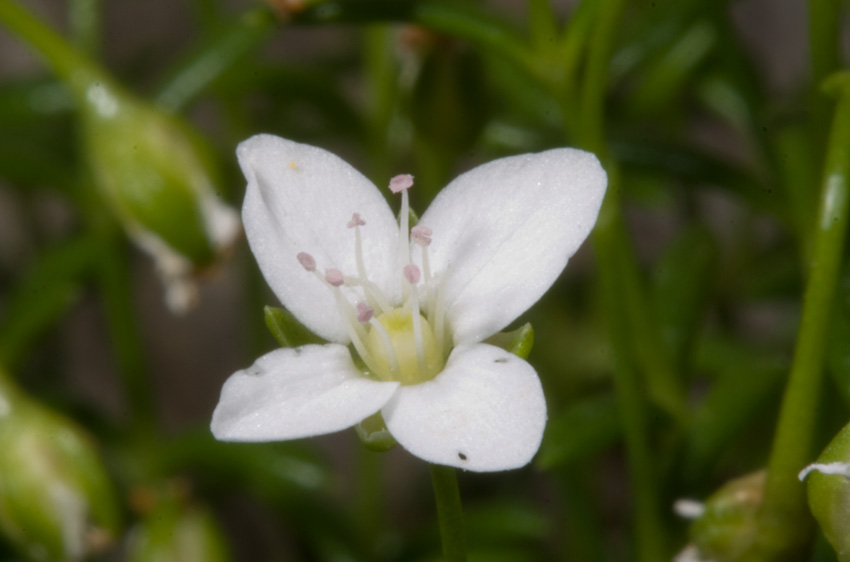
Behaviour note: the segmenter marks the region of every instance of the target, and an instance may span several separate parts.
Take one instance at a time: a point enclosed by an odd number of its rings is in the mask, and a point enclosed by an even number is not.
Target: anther
[[[389,187],[392,193],[398,193],[406,190],[413,186],[413,176],[409,174],[402,174],[394,176],[390,181]]]
[[[351,220],[347,224],[347,228],[353,228],[367,224],[361,217],[358,213],[354,213]]]
[[[358,314],[357,318],[360,323],[367,323],[373,318],[374,312],[373,308],[362,302],[358,302],[357,307]]]
[[[433,233],[432,229],[423,225],[417,225],[411,229],[411,237],[413,242],[423,248],[431,244],[431,237]]]
[[[316,263],[314,258],[309,254],[305,252],[301,252],[297,254],[297,259],[304,269],[310,272],[315,271],[316,267]]]
[[[420,281],[421,277],[421,273],[419,268],[415,265],[410,265],[404,266],[404,276],[407,281],[412,285],[416,285]]]
[[[340,270],[335,268],[332,268],[325,271],[325,278],[328,283],[333,286],[338,287],[344,285],[344,278],[343,274]]]

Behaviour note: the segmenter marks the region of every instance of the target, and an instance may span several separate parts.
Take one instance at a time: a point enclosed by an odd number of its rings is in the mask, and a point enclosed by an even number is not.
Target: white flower
[[[498,471],[527,465],[539,447],[546,419],[546,407],[539,379],[528,362],[500,348],[481,343],[527,310],[553,283],[594,225],[608,180],[594,155],[570,148],[495,160],[458,177],[438,195],[412,232],[408,232],[407,189],[413,184],[410,175],[393,178],[390,189],[402,193],[401,226],[374,184],[328,151],[268,135],[258,135],[240,144],[237,154],[248,183],[242,216],[248,240],[266,280],[287,309],[309,329],[332,343],[274,350],[227,380],[211,423],[215,438],[232,441],[275,441],[325,434],[345,429],[380,411],[392,436],[409,452],[427,461],[477,471]]]

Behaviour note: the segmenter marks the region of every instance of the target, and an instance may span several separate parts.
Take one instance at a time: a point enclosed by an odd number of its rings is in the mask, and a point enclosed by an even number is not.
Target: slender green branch
[[[649,447],[649,431],[645,401],[632,357],[642,363],[657,400],[678,417],[681,411],[682,393],[677,387],[674,374],[668,366],[656,332],[649,319],[649,305],[640,284],[637,265],[632,253],[621,214],[619,196],[620,184],[616,164],[607,157],[604,121],[604,102],[608,84],[608,71],[614,40],[626,0],[607,0],[599,5],[589,50],[585,79],[581,93],[581,110],[579,116],[579,134],[584,147],[597,153],[605,165],[609,179],[607,193],[594,234],[594,244],[597,251],[608,330],[616,352],[615,381],[624,430],[629,463],[630,487],[634,496],[633,511],[638,557],[641,562],[653,562],[669,558],[658,496],[657,476]],[[632,346],[635,338],[642,341]]]
[[[102,0],[72,0],[68,5],[68,16],[74,44],[83,52],[90,56],[97,56],[100,48],[101,36],[101,22]]]
[[[13,32],[19,36],[29,45],[38,51],[58,76],[68,83],[76,94],[89,85],[95,76],[102,74],[98,67],[72,47],[67,41],[57,34],[31,13],[10,0],[3,0],[0,4],[0,22]]]
[[[99,263],[97,277],[112,346],[120,375],[122,376],[124,395],[131,412],[131,421],[138,430],[149,430],[154,422],[154,401],[150,378],[148,377],[139,324],[132,302],[132,281],[127,250],[123,237],[103,226],[99,230],[103,243],[103,258]]]
[[[811,72],[810,99],[812,130],[812,138],[818,148],[822,148],[828,132],[830,115],[833,103],[820,90],[823,80],[839,68],[839,45],[841,16],[841,4],[840,0],[808,0],[809,22],[809,37]]]
[[[749,560],[775,560],[806,544],[811,520],[806,508],[804,487],[797,481],[797,474],[812,458],[812,441],[817,416],[825,350],[835,294],[839,277],[848,219],[848,202],[850,195],[850,81],[848,76],[842,76],[843,88],[834,113],[825,166],[811,260],[807,267],[808,275],[800,327],[791,368],[769,461],[764,500],[760,510],[758,536]]]
[[[454,468],[440,465],[431,464],[430,468],[436,500],[438,518],[443,550],[443,562],[466,562],[466,542],[463,515],[458,485]]]

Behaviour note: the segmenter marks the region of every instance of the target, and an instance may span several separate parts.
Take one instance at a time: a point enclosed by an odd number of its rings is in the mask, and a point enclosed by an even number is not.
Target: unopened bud
[[[216,177],[209,159],[205,157],[201,141],[176,117],[162,112],[104,79],[88,84],[82,97],[85,102],[81,108],[85,149],[95,184],[130,237],[153,257],[165,285],[168,304],[176,311],[184,310],[193,304],[195,294],[193,274],[210,266],[231,247],[240,231],[238,215],[217,196]]]
[[[809,466],[801,472],[800,478],[806,481],[810,509],[817,520],[825,536],[837,553],[839,562],[850,562],[850,423],[839,432],[822,453],[815,464]]]
[[[757,525],[757,513],[763,498],[765,479],[765,471],[761,471],[730,481],[717,490],[705,503],[699,513],[693,510],[693,514],[698,516],[693,520],[689,533],[692,543],[690,553],[702,560],[710,560],[714,562],[735,562],[751,546],[756,537]]]
[[[223,538],[224,533],[208,509],[190,503],[179,486],[167,486],[160,491],[145,490],[136,495],[147,495],[143,509],[146,513],[142,522],[131,532],[128,547],[127,562],[225,562],[230,559],[229,550]]]
[[[84,433],[69,420],[37,403],[17,389],[0,372],[0,497],[0,532],[8,538],[11,544],[29,559],[49,561],[58,560],[79,560],[108,545],[118,533],[119,515],[113,488],[95,448]]]

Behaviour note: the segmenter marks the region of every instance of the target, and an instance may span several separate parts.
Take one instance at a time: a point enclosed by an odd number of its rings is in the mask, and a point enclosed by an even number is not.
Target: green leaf
[[[494,335],[483,342],[485,343],[499,347],[524,359],[528,358],[531,352],[534,342],[534,330],[530,323],[527,323],[515,330],[510,332],[501,332]]]
[[[99,244],[93,237],[81,237],[67,242],[45,251],[21,278],[13,291],[9,294],[0,328],[0,362],[9,365],[22,356],[36,338],[61,318],[80,294],[81,279],[97,259]]]
[[[294,317],[288,310],[281,308],[266,306],[264,310],[266,324],[269,330],[276,340],[284,347],[296,347],[308,344],[323,344],[328,342],[314,334]]]
[[[667,249],[657,265],[654,283],[654,297],[657,320],[663,341],[668,347],[676,365],[681,369],[685,366],[693,340],[700,325],[703,314],[708,306],[708,302],[713,282],[712,274],[715,270],[718,254],[717,244],[710,231],[705,228],[695,226],[680,234]]]

